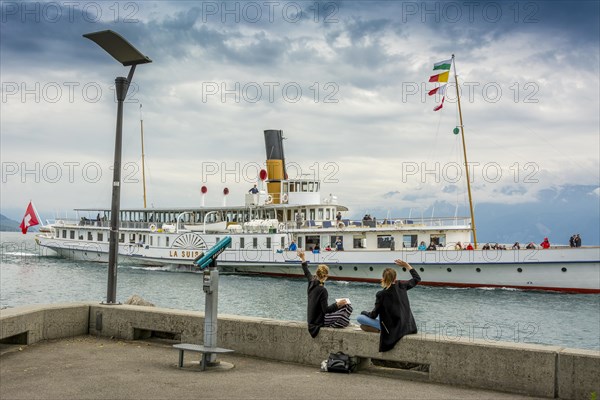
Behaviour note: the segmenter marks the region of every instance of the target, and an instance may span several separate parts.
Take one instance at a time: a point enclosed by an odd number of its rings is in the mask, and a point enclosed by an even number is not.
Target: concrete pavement
[[[375,375],[367,371],[348,375],[320,372],[319,367],[286,363],[242,356],[233,353],[220,356],[218,360],[234,364],[234,368],[229,370],[195,371],[199,354],[186,352],[185,361],[187,369],[177,369],[178,352],[172,348],[170,343],[114,340],[90,336],[77,337],[40,342],[32,345],[4,345],[0,350],[0,399],[182,399],[191,398],[254,399],[508,399],[533,399],[534,397],[406,380]]]

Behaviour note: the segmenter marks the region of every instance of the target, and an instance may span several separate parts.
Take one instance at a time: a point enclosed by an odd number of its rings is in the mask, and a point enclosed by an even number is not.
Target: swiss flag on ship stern
[[[29,227],[36,226],[34,225],[39,225],[39,221],[37,217],[37,215],[33,206],[32,202],[30,201],[29,205],[27,207],[26,212],[20,225],[23,234],[26,234]]]

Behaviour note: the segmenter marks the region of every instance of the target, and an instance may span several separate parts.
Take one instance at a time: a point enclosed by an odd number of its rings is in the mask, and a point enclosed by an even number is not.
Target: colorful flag
[[[448,80],[449,75],[449,71],[446,71],[446,72],[439,74],[430,76],[429,82],[447,82]]]
[[[445,95],[445,92],[447,84],[444,84],[433,89],[428,92],[428,95],[431,96],[437,93],[438,93],[443,96]]]
[[[442,99],[441,103],[438,106],[434,107],[433,111],[437,111],[440,110],[443,106],[443,105],[445,99],[445,95]]]
[[[443,61],[434,64],[434,66],[433,70],[449,70],[451,67],[452,59],[447,60]]]
[[[37,214],[31,201],[27,207],[26,212],[20,225],[23,234],[26,234],[29,227],[36,226],[34,225],[39,225],[39,221],[37,217]]]

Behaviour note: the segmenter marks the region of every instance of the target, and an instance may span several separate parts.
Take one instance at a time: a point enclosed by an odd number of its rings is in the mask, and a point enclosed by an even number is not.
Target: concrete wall
[[[317,365],[331,352],[341,351],[366,360],[386,360],[424,366],[416,370],[402,369],[386,369],[385,373],[404,379],[415,379],[452,385],[459,385],[554,398],[575,399],[590,398],[592,392],[600,393],[600,352],[548,346],[491,342],[467,338],[447,339],[421,334],[408,336],[399,342],[393,350],[385,353],[378,353],[378,335],[350,329],[322,329],[318,337],[313,340],[309,335],[305,323],[226,315],[220,315],[218,323],[218,346],[235,350],[239,354],[289,362]],[[185,343],[203,343],[204,315],[200,312],[123,305],[111,306],[92,303],[26,307],[0,311],[0,341],[27,332],[27,343],[34,343],[40,340],[88,334],[132,340],[145,337],[166,335]]]
[[[30,306],[0,310],[0,341],[10,337],[21,336],[16,341],[22,344],[32,344],[38,341],[65,337],[69,337],[88,334],[89,324],[89,303],[69,303],[63,304],[36,306]]]

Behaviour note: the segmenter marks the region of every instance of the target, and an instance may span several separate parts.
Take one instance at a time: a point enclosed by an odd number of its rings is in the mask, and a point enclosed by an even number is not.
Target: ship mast
[[[142,170],[143,192],[143,197],[144,207],[145,209],[147,205],[146,194],[146,190],[145,169],[145,164],[144,143],[143,118],[142,117],[142,104],[140,104],[140,119],[141,135],[141,139],[142,161]]]
[[[476,228],[474,212],[471,189],[470,184],[470,177],[468,165],[466,147],[464,133],[464,128],[461,109],[459,90],[457,76],[456,72],[455,57],[452,53],[452,58],[454,71],[455,83],[456,88],[458,109],[462,143],[464,157],[466,176],[470,210],[471,220],[471,229],[473,233],[474,248],[477,249],[477,243]]]

